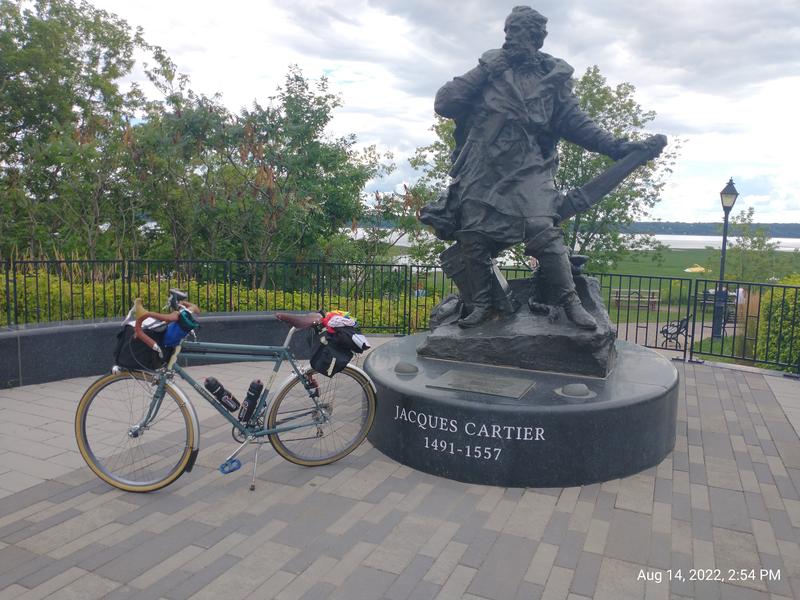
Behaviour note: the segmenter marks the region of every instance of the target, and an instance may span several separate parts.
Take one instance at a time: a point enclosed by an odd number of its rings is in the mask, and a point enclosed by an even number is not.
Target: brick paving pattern
[[[242,470],[222,476],[216,468],[234,447],[229,426],[203,409],[202,446],[195,470],[160,492],[134,496],[102,484],[82,463],[71,432],[74,404],[91,380],[86,378],[0,391],[0,599],[265,599],[508,599],[741,598],[750,600],[800,597],[800,383],[769,374],[702,365],[676,364],[681,373],[677,442],[674,452],[658,466],[628,478],[572,489],[511,489],[464,484],[420,473],[392,461],[367,444],[335,465],[305,470],[280,459],[267,444],[262,451],[256,492],[248,491],[252,450],[244,453]],[[231,389],[244,391],[257,365],[194,367],[195,374],[214,373]],[[754,572],[754,581],[690,581],[690,568],[728,578],[729,570]],[[681,570],[684,580],[667,581],[669,571]],[[773,581],[759,570],[781,574]]]

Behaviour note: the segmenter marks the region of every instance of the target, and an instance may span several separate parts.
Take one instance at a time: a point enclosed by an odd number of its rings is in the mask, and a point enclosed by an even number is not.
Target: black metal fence
[[[148,308],[160,309],[171,287],[182,288],[205,311],[224,312],[278,310],[313,310],[336,308],[351,311],[365,331],[403,335],[426,329],[431,310],[448,294],[456,291],[451,281],[435,266],[361,264],[211,261],[8,261],[3,262],[0,284],[0,326],[68,320],[118,318],[126,314],[134,298],[140,297]],[[674,350],[684,360],[712,359],[761,365],[800,373],[800,287],[792,286],[725,281],[723,294],[717,294],[719,282],[712,280],[597,273],[603,298],[619,338],[648,347]],[[527,268],[502,269],[508,279],[531,276]]]

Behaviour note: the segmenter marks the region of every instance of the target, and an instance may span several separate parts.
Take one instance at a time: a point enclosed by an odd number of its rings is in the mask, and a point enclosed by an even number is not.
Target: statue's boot
[[[478,236],[471,236],[463,235],[459,241],[464,259],[464,268],[459,275],[460,280],[454,280],[457,286],[469,289],[469,304],[466,308],[471,309],[469,313],[458,320],[457,324],[463,328],[475,327],[489,318],[493,313],[493,285],[495,281],[490,251],[486,243]]]
[[[469,328],[477,326],[488,319],[493,313],[491,306],[486,306],[474,305],[472,311],[465,317],[459,319],[457,323],[460,328]]]
[[[457,242],[440,253],[440,262],[445,275],[452,280],[458,289],[459,297],[459,317],[464,317],[472,310],[472,283],[469,274],[469,262],[464,250],[464,246],[461,242]]]
[[[490,306],[485,307],[483,306],[474,306],[472,311],[466,317],[459,319],[457,323],[460,328],[469,328],[477,326],[488,319],[492,314],[492,310]]]
[[[573,291],[569,297],[562,301],[562,305],[568,318],[580,328],[594,331],[597,327],[597,322],[591,315],[582,305],[578,297],[576,292]]]
[[[593,330],[597,328],[597,321],[584,309],[576,292],[571,270],[569,259],[566,253],[546,253],[539,257],[541,268],[549,286],[551,297],[559,299],[558,304],[562,306],[569,320],[582,329]]]

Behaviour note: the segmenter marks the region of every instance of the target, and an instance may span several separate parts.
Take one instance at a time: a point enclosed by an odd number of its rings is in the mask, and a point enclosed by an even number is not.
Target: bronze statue
[[[454,120],[456,148],[452,156],[451,183],[446,193],[422,210],[421,221],[433,227],[439,238],[457,242],[440,255],[444,272],[457,284],[461,297],[459,327],[473,327],[485,321],[494,311],[513,312],[518,306],[507,296],[492,260],[503,250],[522,241],[527,255],[536,257],[554,303],[562,306],[568,318],[581,329],[594,330],[598,324],[584,308],[575,291],[570,262],[559,221],[589,207],[616,186],[632,169],[658,154],[667,140],[659,135],[640,143],[616,138],[596,125],[579,106],[570,84],[573,68],[564,61],[539,51],[547,34],[545,17],[528,6],[515,7],[505,21],[505,42],[502,48],[484,52],[474,69],[442,86],[435,98],[436,113]],[[633,157],[603,179],[563,195],[556,190],[554,180],[558,165],[557,143],[562,138],[615,159]]]

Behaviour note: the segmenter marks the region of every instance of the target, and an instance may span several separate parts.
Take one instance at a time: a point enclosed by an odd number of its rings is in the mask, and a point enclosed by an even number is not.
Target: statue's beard
[[[532,43],[509,42],[505,42],[502,47],[506,52],[507,58],[512,65],[522,65],[528,63],[533,62],[538,51],[538,47]]]

